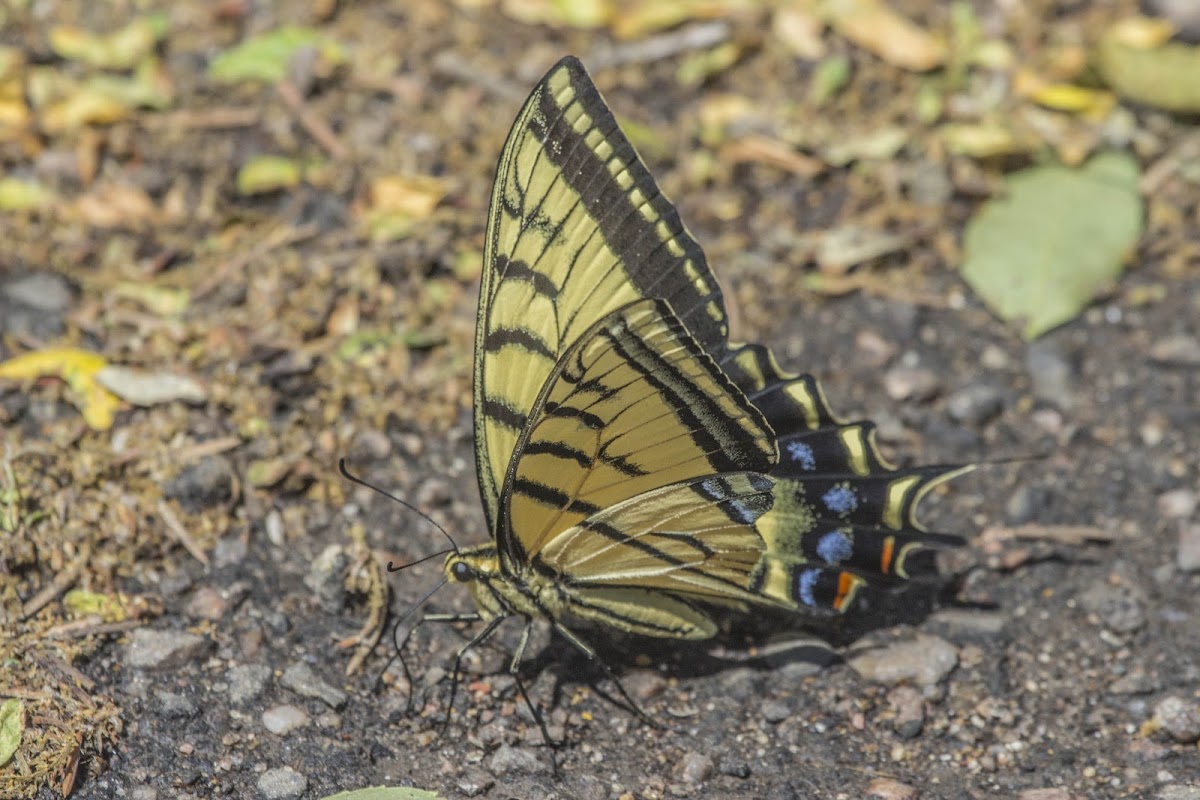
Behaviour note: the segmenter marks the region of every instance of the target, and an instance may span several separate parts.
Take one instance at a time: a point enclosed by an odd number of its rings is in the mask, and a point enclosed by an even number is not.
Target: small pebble
[[[744,779],[749,777],[752,773],[750,766],[746,761],[739,759],[726,756],[720,760],[717,769],[721,774]]]
[[[1196,492],[1189,489],[1175,489],[1160,494],[1157,499],[1157,507],[1160,515],[1168,519],[1181,519],[1191,517],[1200,501]]]
[[[325,548],[314,558],[304,579],[304,583],[314,594],[322,611],[331,614],[338,614],[349,601],[349,594],[346,587],[344,577],[351,558],[341,545],[331,544]]]
[[[125,651],[125,662],[129,667],[151,670],[161,670],[178,669],[189,663],[194,663],[204,658],[212,647],[212,641],[202,636],[180,631],[139,628],[132,632],[130,642]]]
[[[667,680],[656,671],[640,669],[627,673],[622,679],[623,684],[632,697],[639,701],[645,702],[659,696],[667,686]]]
[[[1152,360],[1161,364],[1176,366],[1191,367],[1200,366],[1200,340],[1195,337],[1183,334],[1179,334],[1166,337],[1155,342],[1149,347],[1149,355]]]
[[[855,335],[855,349],[862,355],[861,361],[865,366],[875,369],[881,368],[896,356],[897,347],[890,341],[884,338],[874,331],[864,330]]]
[[[980,362],[986,369],[997,371],[1007,369],[1011,365],[1011,361],[1006,351],[999,347],[993,344],[989,344],[983,350],[980,356]]]
[[[791,714],[791,708],[785,703],[779,700],[770,699],[763,702],[761,708],[761,715],[767,722],[775,724],[779,723],[787,719]]]
[[[507,744],[502,744],[495,752],[489,761],[489,768],[492,774],[499,776],[515,773],[535,774],[549,771],[550,767],[529,749],[513,747]]]
[[[1068,789],[1064,787],[1049,787],[1045,788],[1028,789],[1020,792],[1017,796],[1018,800],[1076,800]]]
[[[916,800],[918,792],[915,787],[890,778],[874,778],[866,787],[866,800]]]
[[[910,681],[922,686],[936,684],[958,664],[957,650],[953,645],[937,637],[925,634],[919,634],[912,638],[896,642],[883,647],[866,650],[849,658],[849,665],[864,679],[883,684],[893,684]]]
[[[181,719],[189,719],[196,716],[199,712],[199,708],[194,699],[185,694],[158,690],[155,694],[161,712],[166,718]]]
[[[261,716],[262,725],[270,732],[276,735],[283,736],[297,729],[308,725],[310,721],[308,714],[299,707],[292,705],[278,705],[264,711]]]
[[[218,540],[212,553],[214,567],[230,566],[240,564],[248,557],[248,541],[241,535],[229,535]]]
[[[223,505],[231,500],[237,483],[232,466],[228,460],[220,456],[206,456],[196,463],[186,467],[173,479],[167,482],[163,492],[167,498],[177,500],[184,509],[190,513],[197,513],[207,508]]]
[[[237,665],[229,668],[225,673],[225,679],[229,686],[228,690],[231,703],[237,706],[258,697],[263,693],[272,674],[271,670],[267,665],[254,664],[252,665]]]
[[[1184,572],[1195,572],[1200,571],[1200,523],[1183,524],[1180,529],[1177,553],[1177,564],[1179,569]]]
[[[466,768],[456,782],[456,787],[461,794],[467,797],[475,797],[483,794],[491,789],[495,782],[487,772],[481,768],[472,766]]]
[[[372,429],[365,429],[356,435],[350,449],[350,460],[355,462],[362,461],[381,461],[389,457],[392,451],[392,441],[385,433]]]
[[[1080,597],[1080,604],[1087,611],[1096,615],[1105,627],[1116,633],[1133,633],[1145,626],[1147,620],[1140,593],[1127,583],[1113,584],[1106,580],[1101,579],[1094,582]]]
[[[284,767],[268,770],[259,777],[257,787],[260,794],[268,800],[289,800],[300,797],[307,790],[308,782],[304,775],[300,774],[290,767]]]
[[[888,370],[883,377],[883,384],[885,391],[891,399],[898,401],[927,401],[936,396],[941,390],[941,384],[937,374],[928,368],[899,365]]]
[[[893,729],[903,739],[911,739],[917,737],[922,731],[925,719],[925,702],[920,692],[911,686],[901,685],[890,690],[887,696],[888,702],[895,714]]]
[[[281,685],[303,696],[318,699],[335,710],[341,710],[345,705],[348,699],[345,692],[327,683],[308,665],[304,663],[297,663],[290,667],[284,672],[279,681]]]
[[[1045,341],[1040,341],[1029,345],[1026,354],[1025,365],[1031,380],[1034,396],[1061,409],[1069,409],[1072,405],[1076,390],[1076,370],[1063,352],[1057,347]]]
[[[69,308],[72,298],[70,286],[62,276],[49,272],[35,272],[5,282],[0,288],[0,293],[15,302],[37,311],[45,313],[62,313]]]
[[[228,603],[218,590],[210,586],[202,586],[194,591],[186,606],[186,614],[195,619],[216,621],[224,617],[229,607]]]
[[[706,755],[688,751],[676,766],[676,774],[686,783],[694,785],[702,783],[713,775],[715,768],[713,760]]]
[[[981,426],[1001,413],[1004,407],[1004,398],[998,390],[984,384],[972,384],[953,393],[946,400],[947,413],[954,421],[971,426]]]
[[[1159,683],[1143,669],[1135,668],[1128,673],[1113,681],[1108,687],[1108,693],[1114,695],[1140,695],[1149,694],[1159,689]]]
[[[1154,709],[1154,721],[1177,742],[1184,744],[1190,744],[1200,741],[1200,704],[1174,696],[1169,696],[1160,701]]]

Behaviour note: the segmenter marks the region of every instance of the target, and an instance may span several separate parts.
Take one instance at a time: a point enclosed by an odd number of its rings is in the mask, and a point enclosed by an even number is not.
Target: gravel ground
[[[988,313],[952,269],[962,226],[1010,163],[976,163],[915,142],[890,160],[815,167],[817,146],[792,148],[793,162],[745,160],[704,131],[724,103],[750,103],[749,133],[786,140],[805,125],[826,136],[904,120],[921,79],[849,47],[854,79],[838,101],[819,111],[800,102],[812,69],[771,34],[772,11],[712,12],[739,56],[694,87],[679,77],[709,19],[675,28],[666,54],[650,56],[608,33],[525,24],[491,2],[364,3],[309,9],[179,3],[161,50],[176,93],[171,111],[139,113],[94,132],[46,135],[37,158],[7,140],[4,169],[53,181],[64,198],[88,195],[78,158],[98,157],[92,179],[139,187],[158,209],[150,218],[104,226],[85,214],[4,219],[9,254],[0,255],[0,358],[64,341],[104,353],[113,362],[198,378],[205,400],[123,408],[111,430],[89,431],[58,381],[0,384],[0,422],[15,453],[39,453],[27,499],[61,511],[73,539],[37,526],[39,559],[4,554],[5,599],[27,603],[75,566],[32,622],[69,622],[58,600],[68,586],[143,598],[145,613],[92,635],[56,674],[90,705],[117,708],[104,726],[83,729],[74,798],[318,797],[376,784],[419,786],[447,797],[1109,798],[1200,800],[1200,351],[1199,184],[1167,177],[1148,198],[1148,231],[1119,286],[1071,322],[1030,344]],[[402,563],[443,548],[442,536],[409,510],[339,477],[336,459],[435,518],[462,546],[486,539],[474,478],[469,390],[474,304],[489,182],[509,121],[538,75],[563,52],[579,53],[709,254],[743,338],[768,343],[786,366],[817,374],[838,413],[877,420],[882,446],[899,461],[986,463],[927,502],[929,527],[965,535],[968,545],[944,556],[945,583],[870,597],[843,619],[810,621],[780,614],[728,619],[717,641],[687,645],[592,633],[606,661],[659,726],[649,727],[611,701],[613,687],[565,644],[538,630],[523,672],[556,740],[558,772],[505,667],[521,631],[515,622],[470,655],[448,725],[449,668],[470,627],[420,625],[397,662],[387,638],[348,676],[355,635],[380,609],[370,555]],[[302,99],[265,87],[214,88],[202,66],[241,37],[287,22],[309,23],[353,45],[350,68],[294,78]],[[918,231],[906,246],[855,270],[857,291],[813,291],[810,232],[860,221]],[[376,240],[363,230],[382,175],[423,175],[440,182],[441,199],[401,237]],[[984,19],[1033,60],[1058,34],[1083,32],[1119,4],[1030,2],[1025,10],[1046,27]],[[294,189],[245,197],[234,190],[236,167],[262,152],[323,161],[324,167]],[[37,30],[48,20],[106,27],[89,4],[53,4],[18,15],[4,40],[42,63],[52,59]],[[407,610],[437,579],[436,561],[388,576],[393,612]],[[1164,152],[1195,134],[1194,126],[1142,108],[1135,119]],[[183,313],[164,315],[130,293],[129,283],[191,292]],[[946,3],[896,4],[925,25],[945,25]],[[447,587],[430,604],[438,612],[469,611],[469,598]]]

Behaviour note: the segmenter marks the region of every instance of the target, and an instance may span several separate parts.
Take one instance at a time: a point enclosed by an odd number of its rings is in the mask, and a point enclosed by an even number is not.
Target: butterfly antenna
[[[398,571],[406,568],[443,555],[451,551],[458,553],[457,545],[447,531],[431,517],[412,504],[350,473],[346,467],[344,458],[339,458],[338,467],[341,474],[348,480],[372,490],[398,503],[412,511],[428,522],[444,535],[449,542],[451,547],[448,549],[398,567],[393,567],[392,561],[388,563],[387,569],[392,572]]]

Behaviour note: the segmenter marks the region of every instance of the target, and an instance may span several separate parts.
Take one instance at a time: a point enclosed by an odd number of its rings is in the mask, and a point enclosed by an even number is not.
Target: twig
[[[334,159],[343,160],[349,156],[349,150],[340,140],[329,125],[308,106],[295,84],[287,80],[282,80],[276,86],[277,92],[284,103],[294,114],[299,123],[319,145],[323,147]]]
[[[159,499],[157,507],[169,533],[195,558],[206,567],[210,566],[209,558],[199,545],[187,531],[165,501]]]
[[[74,563],[55,576],[52,582],[23,605],[21,613],[21,620],[28,619],[37,613],[50,602],[71,587],[79,577],[80,571],[79,563]]]
[[[730,25],[723,21],[712,21],[690,25],[677,30],[640,40],[597,49],[583,60],[592,71],[631,64],[642,64],[672,57],[682,52],[704,49],[721,43],[729,39],[732,31]]]

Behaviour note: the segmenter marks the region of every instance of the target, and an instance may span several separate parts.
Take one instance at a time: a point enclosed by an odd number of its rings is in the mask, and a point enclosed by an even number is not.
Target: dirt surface
[[[0,382],[4,454],[0,697],[26,703],[26,739],[0,776],[12,796],[102,798],[315,797],[377,784],[417,786],[447,797],[851,797],[1200,798],[1200,184],[1194,171],[1161,167],[1196,131],[1186,119],[1128,104],[1128,147],[1155,179],[1143,184],[1147,229],[1120,283],[1076,318],[1031,344],[990,314],[957,275],[963,226],[1008,172],[1070,149],[1059,139],[987,159],[952,154],[914,108],[931,81],[825,30],[819,59],[801,56],[790,4],[707,3],[702,13],[628,30],[613,22],[588,30],[551,18],[541,2],[246,3],[163,3],[167,25],[153,46],[156,95],[98,119],[36,103],[51,87],[136,70],[66,57],[50,32],[62,24],[107,33],[145,17],[147,4],[9,3],[0,43],[20,55],[31,119],[3,129],[3,174],[38,184],[50,200],[0,215],[0,360],[60,346],[97,352],[110,364],[194,381],[200,394],[121,405],[107,426],[79,387],[46,375]],[[420,625],[396,663],[389,633],[367,654],[387,602],[396,619],[435,584],[439,560],[381,578],[380,564],[408,562],[445,548],[443,536],[410,510],[339,476],[337,462],[430,515],[463,546],[486,540],[474,474],[470,409],[471,352],[482,240],[492,173],[512,116],[540,74],[566,52],[580,56],[711,260],[743,339],[768,343],[786,366],[818,375],[835,411],[878,421],[882,447],[900,462],[992,462],[928,501],[925,522],[968,539],[944,559],[945,584],[870,597],[844,619],[731,618],[718,641],[685,645],[590,633],[631,694],[661,726],[649,727],[608,699],[614,688],[564,643],[539,632],[523,672],[556,740],[558,770],[505,670],[521,624],[469,654],[448,726],[449,670],[469,626]],[[974,71],[948,89],[942,119],[971,118],[985,97],[1016,119],[1032,106],[1010,88],[1018,64],[1051,73],[1136,3],[975,3],[982,32],[1012,48],[1008,67]],[[218,82],[208,67],[238,43],[288,24],[306,26],[342,48],[301,47],[281,80]],[[902,245],[848,266],[821,255],[819,235],[850,225],[902,235]],[[905,136],[885,158],[832,159],[827,148],[891,126]],[[239,189],[239,170],[265,154],[293,159],[279,188]],[[824,103],[810,95],[818,60],[844,54],[849,82]],[[895,5],[926,31],[949,30],[951,4],[911,1]],[[1038,110],[1098,148],[1095,119]],[[427,608],[464,613],[470,598],[447,586]]]

